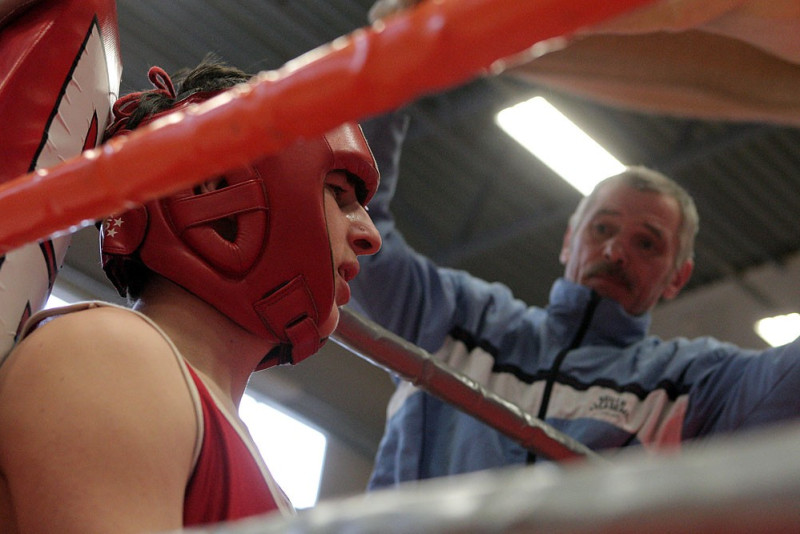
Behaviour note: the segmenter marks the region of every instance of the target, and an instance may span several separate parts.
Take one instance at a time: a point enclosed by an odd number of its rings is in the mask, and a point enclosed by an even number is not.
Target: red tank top
[[[248,447],[213,399],[205,386],[193,370],[187,367],[199,393],[204,425],[201,448],[194,471],[187,485],[184,504],[184,526],[207,524],[233,520],[269,512],[279,508],[272,491],[259,466]]]
[[[202,433],[194,469],[186,487],[184,501],[184,526],[194,526],[234,520],[278,510],[293,515],[294,510],[290,502],[269,473],[252,441],[246,441],[227,417],[197,374],[185,361],[167,335],[151,320],[137,311],[101,302],[82,302],[58,309],[43,310],[32,317],[23,331],[23,337],[37,327],[56,316],[100,306],[107,306],[124,309],[140,317],[157,330],[170,346],[179,365],[188,372],[187,381],[190,376],[197,390],[196,409],[202,412]]]

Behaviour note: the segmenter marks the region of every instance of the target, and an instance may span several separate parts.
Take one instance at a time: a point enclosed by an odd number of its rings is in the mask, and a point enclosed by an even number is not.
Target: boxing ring
[[[800,464],[795,460],[800,427],[793,425],[760,435],[687,447],[679,456],[655,458],[638,453],[624,452],[616,457],[613,464],[569,467],[561,470],[538,467],[477,473],[410,484],[357,497],[322,503],[293,519],[271,516],[189,531],[210,534],[380,534],[550,533],[569,534],[664,534],[687,533],[766,534],[797,532],[800,524]]]
[[[299,137],[321,134],[347,120],[357,120],[395,108],[422,95],[456,85],[476,76],[500,72],[517,58],[543,52],[573,32],[646,4],[652,0],[570,1],[568,10],[560,0],[446,0],[425,2],[417,8],[354,32],[272,71],[261,73],[250,83],[98,147],[26,173],[0,185],[0,212],[5,220],[0,230],[0,254],[8,254],[38,240],[65,235],[102,217],[177,190],[284,147]],[[346,309],[334,338],[337,343],[471,413],[539,455],[560,462],[424,482],[317,506],[289,519],[272,515],[193,531],[225,533],[410,532],[708,532],[771,532],[800,530],[800,463],[795,460],[800,427],[787,425],[760,433],[685,446],[680,455],[655,457],[631,450],[599,455],[460,375],[453,374],[424,352]],[[462,54],[463,43],[472,43],[474,54]]]

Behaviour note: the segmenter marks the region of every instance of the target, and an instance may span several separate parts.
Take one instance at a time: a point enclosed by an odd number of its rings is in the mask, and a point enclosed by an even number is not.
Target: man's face
[[[600,190],[593,205],[589,206],[576,228],[569,228],[565,236],[560,258],[565,267],[565,278],[589,287],[602,296],[617,300],[629,314],[639,315],[652,309],[660,298],[674,298],[691,276],[693,264],[690,259],[676,268],[675,259],[679,249],[679,228],[681,220],[679,205],[673,197],[653,192],[642,192],[623,184],[611,184]]]
[[[320,326],[320,334],[325,338],[334,331],[339,319],[338,307],[347,303],[350,299],[350,290],[348,282],[358,274],[360,268],[356,256],[373,254],[379,250],[381,245],[381,237],[363,206],[358,202],[354,183],[343,172],[335,171],[328,174],[325,181],[324,205],[334,268],[336,310],[326,324]]]

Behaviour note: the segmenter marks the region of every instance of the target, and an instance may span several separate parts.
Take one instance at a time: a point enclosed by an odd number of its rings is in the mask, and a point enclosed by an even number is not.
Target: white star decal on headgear
[[[105,219],[103,223],[103,229],[106,235],[110,237],[115,237],[118,231],[117,229],[121,227],[124,223],[123,217],[110,217]]]

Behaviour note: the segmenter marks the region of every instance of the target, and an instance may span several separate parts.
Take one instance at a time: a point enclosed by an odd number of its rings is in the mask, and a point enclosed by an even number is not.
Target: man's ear
[[[562,265],[566,265],[569,259],[570,253],[570,246],[572,235],[572,230],[570,226],[568,226],[566,231],[565,231],[562,243],[562,247],[559,256],[559,260]]]
[[[670,282],[664,290],[661,295],[663,299],[668,300],[676,297],[689,280],[693,271],[694,263],[692,259],[687,259],[680,267],[676,269]]]

